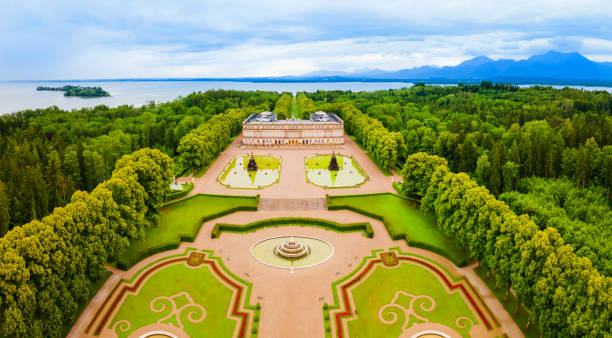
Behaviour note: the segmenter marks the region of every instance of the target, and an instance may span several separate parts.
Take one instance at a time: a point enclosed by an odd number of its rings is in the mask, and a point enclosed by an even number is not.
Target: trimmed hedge
[[[392,240],[406,240],[407,245],[431,251],[447,258],[460,268],[469,264],[468,260],[464,257],[457,257],[440,248],[413,238],[405,233],[397,233],[393,232],[388,219],[380,215],[363,209],[357,208],[351,205],[341,205],[343,204],[330,205],[330,196],[326,194],[326,198],[328,205],[328,210],[349,210],[377,220],[381,221],[385,226]],[[364,196],[387,195],[391,193],[375,193],[369,194],[342,195],[337,197],[357,197]],[[414,203],[414,200],[406,198],[402,196],[398,196],[413,203]]]
[[[187,195],[194,187],[194,183],[192,182],[187,185],[187,187],[182,190],[173,192],[167,194],[165,200],[166,202],[180,198],[181,198]]]
[[[240,206],[228,209],[202,217],[199,222],[200,226],[194,228],[192,232],[188,234],[178,234],[176,242],[156,247],[150,247],[148,248],[138,255],[129,257],[125,256],[121,257],[117,262],[117,267],[123,270],[127,270],[140,261],[148,257],[161,252],[175,249],[179,247],[181,242],[193,242],[201,228],[201,225],[209,221],[235,212],[244,211],[258,211],[258,206]],[[187,200],[201,195],[229,197],[244,198],[244,196],[223,195],[196,194],[181,200],[171,202],[164,205],[166,207],[179,203],[181,203]],[[257,204],[259,200],[259,194],[256,197]]]
[[[372,238],[374,233],[370,223],[366,222],[343,224],[331,221],[320,219],[293,217],[283,217],[279,218],[275,218],[258,221],[242,225],[221,223],[215,224],[211,234],[211,238],[219,238],[222,232],[248,232],[267,227],[275,227],[289,224],[294,225],[303,225],[319,227],[339,232],[352,232],[359,231],[363,232],[366,237]]]

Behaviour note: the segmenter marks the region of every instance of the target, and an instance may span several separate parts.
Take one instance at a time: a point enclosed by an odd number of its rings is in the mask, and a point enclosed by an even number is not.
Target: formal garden
[[[120,268],[127,269],[141,260],[155,253],[179,247],[180,241],[187,241],[192,242],[204,222],[239,210],[257,210],[258,196],[231,196],[198,194],[187,198],[166,204],[161,210],[158,225],[147,230],[145,239],[133,243],[126,250],[119,262]]]
[[[95,335],[107,335],[109,330],[119,337],[144,336],[155,333],[165,337],[189,336],[194,337],[233,337],[257,336],[260,305],[250,305],[248,302],[252,284],[239,278],[226,269],[221,260],[208,250],[200,251],[188,249],[185,253],[166,256],[144,267],[132,279],[122,281],[107,298],[95,326],[90,328]]]
[[[282,159],[271,155],[246,155],[232,158],[218,178],[219,182],[229,188],[256,189],[261,189],[279,182]]]
[[[307,181],[315,185],[326,188],[335,188],[358,187],[366,181],[368,177],[353,157],[336,154],[324,154],[305,158],[305,165]]]
[[[382,221],[392,239],[397,240],[404,239],[409,246],[418,247],[435,252],[447,258],[459,267],[467,264],[468,256],[464,250],[456,244],[454,240],[448,237],[436,226],[431,218],[417,209],[411,201],[391,193],[378,193],[359,195],[327,196],[327,205],[330,210],[350,210]]]
[[[437,262],[415,254],[401,253],[398,248],[385,252],[381,250],[373,251],[371,256],[365,257],[359,266],[349,274],[332,284],[334,304],[323,304],[323,311],[327,337],[420,337],[427,332],[433,337],[469,337],[490,335],[492,330],[501,327],[499,322],[466,278],[455,276]]]

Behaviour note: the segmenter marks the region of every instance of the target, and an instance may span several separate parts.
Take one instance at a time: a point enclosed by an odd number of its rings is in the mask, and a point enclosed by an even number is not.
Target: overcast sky
[[[174,1],[135,0],[113,1],[18,0],[4,1],[0,8],[0,80],[162,77],[227,77],[295,75],[318,70],[336,70],[351,71],[367,68],[394,70],[423,65],[454,65],[471,57],[485,55],[494,58],[523,58],[550,50],[577,51],[596,61],[612,61],[612,0],[582,1],[544,0],[517,1],[433,0],[403,1],[384,0],[374,1],[313,0],[305,1],[238,1],[224,0]]]

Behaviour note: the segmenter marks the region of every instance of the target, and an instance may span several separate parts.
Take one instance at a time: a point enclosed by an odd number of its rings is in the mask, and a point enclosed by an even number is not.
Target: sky
[[[503,58],[522,59],[549,51],[576,51],[595,61],[612,61],[612,1],[583,1],[545,0],[517,1],[434,0],[404,1],[311,0],[307,1],[235,1],[231,0],[169,1],[144,0],[116,1],[21,0],[4,2],[0,7],[0,80],[27,80],[198,77],[236,77],[297,75],[320,70],[356,71],[366,69],[396,70],[425,65],[443,66],[457,64],[472,57],[483,55],[496,59]]]

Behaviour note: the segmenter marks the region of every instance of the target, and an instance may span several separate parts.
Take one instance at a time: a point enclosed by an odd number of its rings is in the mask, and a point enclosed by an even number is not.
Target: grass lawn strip
[[[248,187],[234,186],[227,183],[228,176],[237,165],[236,164],[238,159],[242,160],[243,165],[235,170],[246,170],[245,168],[249,161],[250,161],[251,155],[243,155],[245,156],[233,157],[231,160],[226,166],[217,178],[217,182],[227,188],[234,189],[263,189],[279,182],[281,171],[282,159],[272,155],[253,155],[258,168],[257,172],[248,172],[246,173],[254,184],[255,177],[259,170],[278,170],[278,174],[275,181],[269,184],[258,186]]]
[[[353,272],[332,284],[335,306],[324,305],[326,336],[344,337],[353,335],[357,332],[362,336],[398,336],[404,329],[411,335],[427,327],[432,328],[440,327],[460,332],[464,336],[470,335],[470,322],[476,327],[471,330],[486,332],[501,325],[465,277],[454,278],[447,269],[430,260],[418,255],[402,253],[397,249],[392,249],[395,260],[388,268],[382,260],[389,258],[391,254],[381,254],[381,250],[373,250],[373,255],[365,258]],[[388,304],[395,292],[396,299],[413,299],[408,303],[397,302],[394,296],[394,304]],[[389,325],[403,322],[403,328]],[[387,325],[381,320],[387,319]]]
[[[397,195],[389,193],[378,193],[376,194],[333,196],[327,195],[328,210],[336,210],[347,209],[382,221],[393,240],[405,239],[408,245],[421,248],[435,252],[449,259],[458,266],[466,266],[468,259],[467,254],[451,239],[445,236],[435,225],[431,219],[415,208],[411,202]]]
[[[251,284],[232,274],[212,252],[207,250],[200,252],[188,248],[184,253],[165,257],[150,264],[140,270],[129,280],[120,281],[101,308],[110,303],[93,334],[98,335],[105,329],[111,329],[120,336],[126,336],[135,330],[142,329],[146,331],[148,326],[171,324],[175,329],[193,336],[201,336],[205,335],[246,337],[257,332],[256,326],[253,322],[260,307],[247,305],[251,290]],[[98,312],[89,327],[97,320]],[[171,310],[165,318],[167,308]],[[155,318],[156,322],[151,322],[151,318]],[[177,307],[179,311],[172,313]]]
[[[135,242],[127,249],[118,263],[120,268],[127,269],[141,260],[158,252],[177,248],[181,241],[193,241],[201,226],[205,221],[238,211],[252,211],[257,210],[258,202],[258,197],[250,196],[238,196],[216,195],[197,194],[175,202],[168,203],[161,211],[158,226],[147,230],[144,240]]]
[[[355,188],[364,184],[369,178],[354,157],[340,154],[336,154],[337,162],[340,171],[330,171],[327,170],[332,158],[331,154],[317,154],[310,157],[305,157],[305,170],[307,182],[326,189],[349,188]],[[349,158],[353,167],[358,175],[363,179],[361,182],[353,185],[348,184],[328,186],[318,183],[313,180],[313,176],[309,176],[309,173],[316,170],[328,171],[333,185],[334,185],[338,175],[342,174],[344,178],[349,173],[343,172],[344,166],[344,158]],[[314,173],[311,174],[315,176]]]
[[[211,233],[211,238],[219,238],[223,232],[244,233],[249,233],[264,228],[270,227],[293,226],[310,226],[317,227],[341,233],[344,232],[349,232],[362,231],[365,237],[372,238],[374,234],[371,224],[367,222],[340,224],[332,221],[321,219],[294,217],[282,217],[262,220],[246,224],[238,224],[216,223]]]

